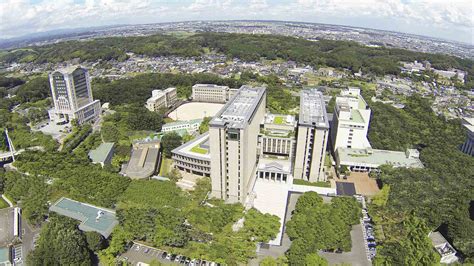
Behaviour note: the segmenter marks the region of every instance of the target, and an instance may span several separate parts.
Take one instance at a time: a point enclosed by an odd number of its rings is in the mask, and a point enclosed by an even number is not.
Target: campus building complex
[[[68,121],[74,119],[80,124],[90,121],[94,121],[99,117],[101,110],[101,105],[99,100],[94,100],[92,94],[89,73],[85,68],[79,67],[67,67],[69,68],[60,69],[50,73],[49,78],[54,108],[48,111],[50,120],[55,121],[63,120]]]
[[[146,108],[152,112],[156,112],[164,108],[168,108],[172,106],[176,103],[177,99],[177,93],[176,88],[168,88],[164,90],[153,90],[152,93],[152,97],[147,100],[146,104]]]
[[[186,143],[172,150],[172,158],[176,167],[180,170],[197,175],[209,177],[211,173],[210,167],[211,161],[211,157],[209,151],[209,134],[205,133]]]
[[[462,145],[461,150],[463,152],[472,156],[474,156],[474,118],[464,118],[463,121],[463,125],[466,127],[467,131],[467,138],[466,142]]]
[[[341,147],[346,148],[364,149],[370,146],[367,136],[369,126],[371,111],[364,99],[361,96],[359,88],[348,88],[348,90],[342,91],[340,97],[336,97],[336,102],[331,133],[332,145],[333,149],[336,150]]]
[[[192,88],[192,97],[193,101],[203,102],[220,103],[224,103],[228,101],[235,93],[238,89],[231,89],[227,86],[221,86],[213,84],[195,84]]]
[[[350,171],[365,172],[376,170],[382,165],[388,164],[394,167],[422,168],[423,164],[419,158],[419,152],[415,149],[409,149],[404,152],[400,151],[396,151],[373,149],[367,137],[369,127],[371,111],[367,104],[360,94],[360,88],[349,87],[348,89],[341,92],[341,96],[337,96],[331,128],[331,133],[332,147],[335,157],[338,166],[346,166]]]
[[[260,124],[264,118],[265,114],[266,100],[266,92],[264,88],[255,88],[246,86],[242,86],[220,111],[216,115],[210,122],[209,126],[211,165],[212,197],[224,199],[228,202],[244,202],[254,180],[256,171],[257,161],[257,151],[258,135],[260,131]]]
[[[295,163],[294,178],[301,179],[312,182],[321,181],[326,181],[326,177],[324,173],[324,164],[326,147],[329,133],[329,124],[326,112],[324,99],[322,93],[315,89],[301,90],[300,101],[300,108],[298,126],[298,134]]]
[[[288,115],[267,114],[265,117],[263,122],[260,126],[259,142],[258,146],[259,150],[259,157],[257,169],[257,179],[283,183],[292,183],[293,164],[296,142],[295,133],[296,135],[296,121],[294,116]]]

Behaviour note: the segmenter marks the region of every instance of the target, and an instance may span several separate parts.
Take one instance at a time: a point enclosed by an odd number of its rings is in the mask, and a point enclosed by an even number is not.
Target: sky
[[[474,0],[469,0],[0,0],[0,38],[10,38],[32,33],[61,29],[122,24],[133,24],[198,20],[231,20],[246,19],[299,21],[345,25],[404,32],[464,42],[474,45]]]

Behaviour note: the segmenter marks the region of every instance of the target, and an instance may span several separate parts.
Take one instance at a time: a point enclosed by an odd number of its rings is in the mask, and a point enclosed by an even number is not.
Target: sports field
[[[214,103],[193,102],[187,103],[180,106],[175,110],[168,115],[168,117],[176,121],[181,120],[203,119],[204,117],[213,116],[221,109],[224,104]]]

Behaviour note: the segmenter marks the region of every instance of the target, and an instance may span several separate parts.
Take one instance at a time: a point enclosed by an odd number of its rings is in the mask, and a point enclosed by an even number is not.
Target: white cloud
[[[18,36],[23,34],[60,28],[69,28],[124,23],[145,23],[186,20],[239,19],[274,19],[317,22],[354,24],[358,26],[381,28],[395,30],[409,27],[412,32],[422,34],[428,29],[439,37],[446,36],[453,38],[468,40],[472,39],[474,24],[474,1],[468,0],[339,0],[193,0],[181,1],[131,0],[86,0],[80,4],[72,0],[46,0],[33,4],[28,0],[0,0],[0,38]]]

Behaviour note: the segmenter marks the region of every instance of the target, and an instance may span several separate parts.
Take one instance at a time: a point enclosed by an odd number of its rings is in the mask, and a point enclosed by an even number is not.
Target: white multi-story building
[[[257,151],[258,137],[260,130],[260,124],[263,120],[265,115],[266,99],[266,93],[265,88],[242,86],[223,108],[218,112],[214,118],[210,121],[209,128],[211,163],[211,173],[212,189],[211,196],[222,199],[229,203],[238,202],[244,202],[255,181],[257,164]]]
[[[474,118],[463,118],[463,124],[467,129],[467,137],[466,142],[462,145],[461,150],[463,152],[472,156],[474,156]]]
[[[333,122],[331,130],[332,147],[335,152],[339,147],[346,148],[364,149],[370,147],[371,147],[367,137],[370,119],[371,111],[367,104],[360,94],[360,89],[351,87],[341,93],[341,96],[336,97],[336,103],[333,118]]]
[[[94,100],[92,94],[89,74],[86,68],[78,67],[67,67],[69,68],[60,69],[50,73],[49,75],[49,79],[54,107],[48,111],[49,115],[51,121],[57,121],[63,119],[67,121],[74,119],[80,124],[90,121],[94,121],[99,117],[101,110],[100,100]]]
[[[298,125],[297,143],[294,172],[294,178],[301,179],[312,182],[321,181],[326,181],[326,177],[324,173],[324,164],[326,147],[329,133],[329,124],[325,107],[324,99],[322,93],[315,89],[301,90],[300,101],[300,109]]]
[[[231,89],[227,86],[221,86],[214,84],[195,84],[192,88],[192,97],[193,101],[203,102],[222,103],[226,102],[234,95],[237,90],[235,89]]]
[[[156,112],[163,108],[168,108],[172,106],[176,103],[177,99],[177,93],[176,88],[171,87],[164,90],[153,90],[152,93],[152,97],[147,100],[146,104],[146,108],[152,112]]]
[[[185,130],[189,134],[191,134],[197,132],[202,122],[202,119],[196,119],[192,120],[184,121],[179,121],[168,123],[163,125],[161,130],[163,133],[170,132]]]

